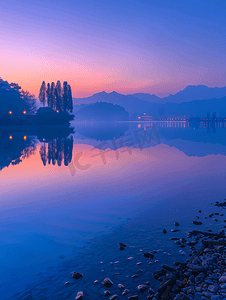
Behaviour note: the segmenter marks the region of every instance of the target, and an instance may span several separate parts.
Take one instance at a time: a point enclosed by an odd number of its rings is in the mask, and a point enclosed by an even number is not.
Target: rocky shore
[[[50,292],[47,287],[51,285],[50,281],[45,281],[47,275],[41,276],[44,279],[30,287],[23,293],[15,294],[14,300],[31,300],[36,299],[41,300],[74,299],[78,300],[87,299],[107,299],[111,300],[118,299],[140,300],[143,299],[164,300],[168,299],[175,300],[190,300],[194,299],[199,300],[226,300],[226,238],[224,230],[226,220],[217,220],[225,215],[221,212],[226,208],[226,202],[221,203],[217,202],[214,207],[221,211],[202,216],[201,209],[198,213],[195,220],[191,221],[193,227],[201,228],[202,223],[201,219],[208,219],[217,224],[218,231],[214,231],[210,228],[204,231],[194,229],[188,232],[186,236],[181,236],[179,222],[174,222],[174,227],[171,232],[163,227],[161,234],[168,238],[168,248],[172,250],[172,243],[174,248],[182,248],[178,252],[177,257],[172,253],[163,250],[162,249],[147,251],[142,247],[138,250],[135,246],[119,241],[117,246],[118,250],[115,256],[108,255],[117,259],[119,256],[121,260],[107,262],[108,256],[107,254],[98,257],[99,261],[95,261],[91,254],[87,259],[85,268],[78,264],[63,278],[62,274],[65,274],[68,269],[70,263],[64,268],[60,278],[56,275],[51,279],[55,280],[56,288]],[[96,271],[96,276],[88,274],[94,268]],[[100,271],[97,265],[101,266],[102,270]],[[83,270],[87,270],[86,274],[83,274]],[[42,286],[41,293],[38,287]],[[145,240],[142,245],[145,246]],[[175,234],[178,236],[171,236]]]

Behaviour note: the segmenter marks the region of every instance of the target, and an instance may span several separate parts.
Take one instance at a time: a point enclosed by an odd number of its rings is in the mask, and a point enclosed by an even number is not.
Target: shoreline
[[[160,269],[162,263],[175,268],[174,262],[180,259],[182,263],[186,263],[186,258],[188,259],[191,252],[196,251],[193,246],[189,246],[183,243],[179,246],[180,238],[185,235],[181,231],[169,233],[169,231],[165,234],[161,231],[165,228],[162,228],[159,233],[166,239],[166,243],[161,245],[161,249],[154,250],[149,245],[154,243],[155,238],[145,243],[146,236],[139,223],[139,233],[136,227],[132,233],[128,232],[128,236],[125,242],[127,245],[123,251],[119,251],[120,233],[122,226],[113,230],[112,236],[105,235],[90,242],[91,246],[82,251],[69,261],[64,262],[56,268],[50,268],[48,272],[42,273],[38,276],[39,280],[28,286],[26,290],[22,293],[15,295],[13,299],[18,300],[28,296],[32,299],[74,299],[80,291],[84,291],[84,299],[110,299],[115,295],[119,296],[111,299],[127,299],[129,296],[138,295],[139,299],[148,299],[153,298],[160,286],[159,280],[154,279],[153,275],[156,270]],[[220,224],[208,216],[208,213],[201,213],[195,219],[197,220],[203,216],[204,219],[209,219],[219,226]],[[107,277],[114,283],[110,288],[106,288],[101,282]],[[78,272],[83,274],[82,278],[76,279],[72,278],[71,272]],[[149,260],[143,254],[152,250],[154,254],[154,258]],[[133,240],[135,231],[136,231],[139,246],[128,241]],[[139,291],[138,286],[147,285],[148,280],[150,283],[143,293]],[[112,293],[107,298],[104,294],[105,290],[109,290]],[[192,229],[200,228],[203,226],[191,225]],[[154,291],[154,294],[150,295],[148,291],[151,287]],[[124,289],[129,289],[129,292],[122,296]],[[137,220],[132,220],[132,226],[135,227]],[[175,230],[180,230],[181,226],[174,226]],[[225,208],[217,207],[217,211],[221,211]],[[109,248],[106,254],[106,245],[108,242]],[[196,248],[201,244],[199,238]],[[144,241],[140,242],[143,235]],[[161,299],[157,296],[155,300]],[[186,243],[190,242],[189,238]],[[203,297],[202,300],[207,300]],[[168,272],[167,279],[170,272]]]

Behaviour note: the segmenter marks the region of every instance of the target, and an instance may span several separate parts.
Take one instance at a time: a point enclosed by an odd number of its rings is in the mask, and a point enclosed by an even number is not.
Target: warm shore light
[[[24,114],[28,113],[24,110],[23,113]]]
[[[9,139],[12,140],[12,135],[11,136],[10,134]]]
[[[24,140],[26,141],[27,140],[27,136],[24,136]]]
[[[59,113],[59,110],[55,111],[58,113]]]
[[[12,114],[12,111],[9,111],[9,114]]]

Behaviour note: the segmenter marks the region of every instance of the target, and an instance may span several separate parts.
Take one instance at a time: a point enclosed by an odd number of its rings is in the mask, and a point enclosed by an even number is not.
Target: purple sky
[[[74,97],[90,96],[94,93],[102,91],[110,92],[114,90],[120,93],[128,94],[138,92],[145,92],[162,96],[177,92],[190,84],[204,84],[211,87],[219,87],[226,86],[226,37],[226,4],[225,0],[193,0],[187,1],[175,0],[121,1],[117,0],[99,1],[59,1],[9,0],[1,3],[0,34],[0,77],[10,82],[17,82],[24,88],[37,95],[42,81],[50,82],[60,80],[66,80],[71,84]]]

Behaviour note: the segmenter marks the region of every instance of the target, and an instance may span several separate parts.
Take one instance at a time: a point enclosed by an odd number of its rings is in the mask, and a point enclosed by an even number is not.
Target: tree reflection
[[[65,138],[60,137],[53,139],[50,141],[46,142],[41,146],[40,151],[40,156],[44,166],[46,166],[46,165],[48,161],[49,166],[50,164],[54,165],[57,163],[58,166],[62,166],[62,161],[66,167],[72,160],[73,142],[73,138],[72,136],[70,137],[63,137]]]
[[[21,163],[23,159],[28,158],[32,155],[35,155],[37,141],[35,137],[33,136],[28,136],[21,132],[11,131],[11,129],[5,129],[7,130],[2,130],[0,133],[0,171],[4,168],[9,166],[10,164],[15,166]]]

